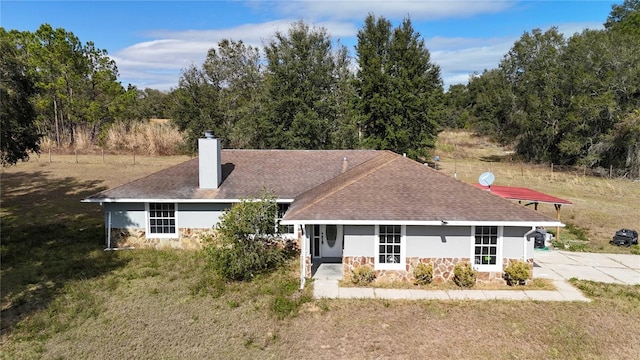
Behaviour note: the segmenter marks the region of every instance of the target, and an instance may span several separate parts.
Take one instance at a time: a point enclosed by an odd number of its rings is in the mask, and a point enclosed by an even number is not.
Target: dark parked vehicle
[[[623,245],[630,246],[638,243],[638,232],[634,230],[626,229],[621,229],[616,232],[613,238],[610,243],[617,245]]]

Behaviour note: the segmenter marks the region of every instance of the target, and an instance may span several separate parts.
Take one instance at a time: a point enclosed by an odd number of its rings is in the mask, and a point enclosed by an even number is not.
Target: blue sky
[[[567,37],[586,28],[601,29],[611,9],[611,5],[620,1],[462,1],[454,0],[442,1],[418,0],[406,1],[376,0],[326,1],[215,1],[211,0],[189,1],[28,1],[0,0],[0,25],[6,29],[34,31],[44,22],[73,32],[82,42],[93,41],[97,47],[105,49],[116,62],[120,73],[119,79],[125,87],[130,83],[142,89],[148,87],[165,90],[177,87],[181,70],[192,64],[201,65],[208,50],[225,38],[237,40],[259,47],[277,31],[285,32],[291,23],[300,19],[317,26],[326,28],[333,39],[347,46],[353,56],[357,32],[369,12],[385,17],[396,24],[409,15],[415,28],[421,34],[432,56],[432,61],[440,65],[445,86],[458,83],[466,83],[473,72],[496,67],[503,56],[524,32],[538,27],[544,30],[556,25]]]

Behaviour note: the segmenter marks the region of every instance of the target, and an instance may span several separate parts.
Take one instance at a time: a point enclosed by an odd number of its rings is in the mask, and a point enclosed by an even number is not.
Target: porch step
[[[318,267],[313,277],[314,279],[319,280],[341,280],[343,277],[343,271],[341,263],[321,263]]]

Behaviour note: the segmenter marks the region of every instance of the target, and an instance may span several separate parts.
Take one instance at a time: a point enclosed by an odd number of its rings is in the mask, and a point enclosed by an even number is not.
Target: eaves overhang
[[[306,224],[310,225],[323,224],[350,225],[401,225],[425,226],[423,225],[432,226],[503,226],[526,227],[565,227],[563,223],[556,221],[493,221],[489,220],[475,221],[470,220],[466,221],[456,220],[420,220],[340,220],[332,219],[320,220],[316,219],[310,220],[301,220],[292,219],[279,222],[283,225],[287,225]]]
[[[239,203],[247,199],[236,198],[232,199],[180,199],[158,198],[87,198],[80,201],[86,203]],[[282,199],[276,199],[276,203],[291,203],[295,199],[284,198]]]

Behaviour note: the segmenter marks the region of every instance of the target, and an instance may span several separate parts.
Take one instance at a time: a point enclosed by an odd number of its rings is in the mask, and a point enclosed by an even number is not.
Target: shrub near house
[[[289,246],[282,246],[287,242],[277,232],[277,228],[274,223],[277,212],[277,204],[274,197],[264,193],[260,200],[246,199],[239,203],[235,204],[221,216],[217,229],[216,241],[208,240],[204,251],[208,256],[213,268],[223,277],[229,280],[249,280],[259,273],[271,271],[283,265],[285,261],[292,253]]]

